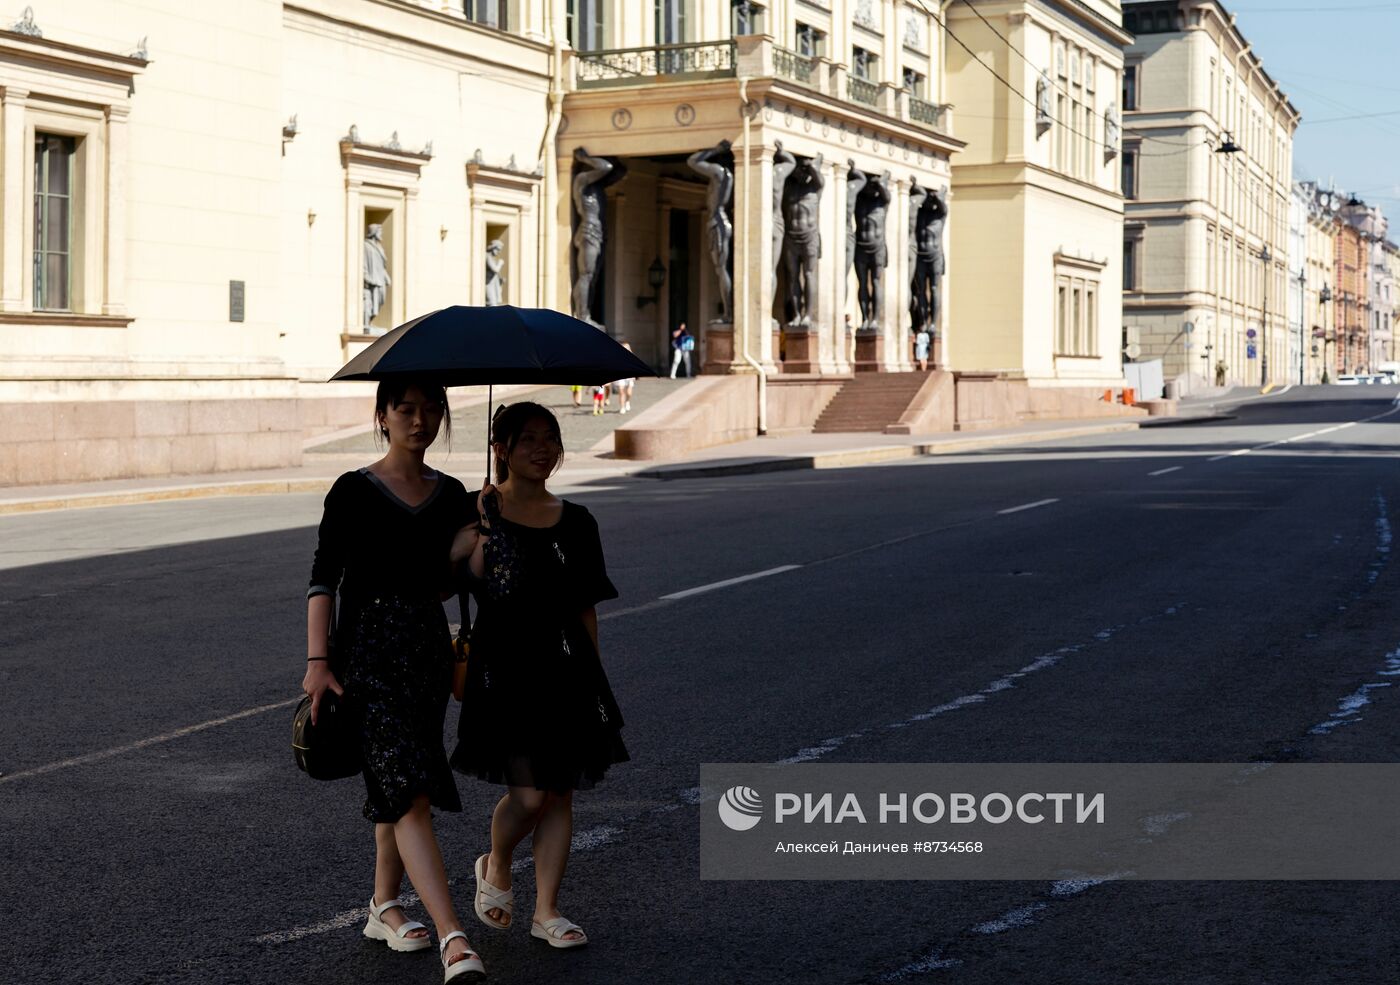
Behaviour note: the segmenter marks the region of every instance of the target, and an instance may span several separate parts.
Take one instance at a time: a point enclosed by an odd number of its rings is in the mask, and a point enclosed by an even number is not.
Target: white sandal
[[[441,939],[439,946],[440,959],[444,965],[444,984],[466,975],[477,976],[477,978],[485,978],[484,966],[478,954],[472,950],[465,934],[461,931],[453,931]],[[447,945],[453,940],[458,938],[462,939],[467,947],[465,954],[455,962],[448,964],[446,952]]]
[[[588,937],[581,927],[561,915],[542,922],[532,920],[531,936],[545,941],[553,947],[560,948],[569,948],[581,946],[588,943]],[[580,936],[574,939],[569,939],[564,936],[572,931],[576,931]]]
[[[409,920],[395,930],[382,920],[382,915],[390,909],[397,908],[403,911],[403,904],[396,898],[377,906],[372,896],[369,905],[369,918],[362,933],[366,938],[385,941],[392,950],[403,952],[411,952],[426,949],[431,946],[431,939],[426,935],[415,938],[406,936],[413,931],[427,929],[422,923]]]
[[[481,921],[488,926],[497,929],[508,929],[510,921],[491,917],[487,912],[493,908],[498,909],[508,916],[512,914],[513,894],[510,889],[499,889],[486,881],[486,862],[489,856],[484,854],[476,860],[474,868],[477,886],[474,903],[474,910]]]

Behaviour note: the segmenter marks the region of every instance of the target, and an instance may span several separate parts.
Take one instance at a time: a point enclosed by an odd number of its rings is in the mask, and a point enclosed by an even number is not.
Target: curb
[[[0,516],[35,512],[135,504],[153,502],[244,495],[261,495],[328,491],[336,477],[326,477],[321,479],[267,480],[132,490],[120,492],[80,494],[58,497],[0,501]]]
[[[976,438],[956,439],[907,445],[883,446],[815,454],[760,458],[734,461],[720,460],[711,465],[683,464],[656,467],[632,473],[637,477],[663,480],[712,477],[792,471],[849,468],[913,458],[954,454],[991,448],[1137,430],[1140,422],[1132,421],[1086,427],[1069,428]]]
[[[1209,414],[1205,415],[1195,415],[1160,418],[1142,422],[1141,427],[1150,428],[1184,426],[1223,421],[1235,420],[1238,415],[1228,414]]]

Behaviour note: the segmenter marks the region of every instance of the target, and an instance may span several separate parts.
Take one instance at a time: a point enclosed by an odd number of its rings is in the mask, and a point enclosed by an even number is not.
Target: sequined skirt
[[[363,815],[374,823],[393,823],[406,814],[416,796],[427,795],[433,808],[460,812],[461,804],[443,744],[443,729],[453,663],[449,632],[442,604],[436,599],[382,596],[343,601],[338,625],[336,665],[343,685],[361,717],[364,776],[367,792]]]

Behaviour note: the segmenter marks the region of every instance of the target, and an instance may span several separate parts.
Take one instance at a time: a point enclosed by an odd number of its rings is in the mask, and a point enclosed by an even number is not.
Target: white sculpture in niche
[[[904,23],[903,42],[905,46],[920,51],[925,51],[925,30],[926,26],[924,15],[906,8],[904,16]]]
[[[874,10],[874,0],[857,0],[853,21],[858,25],[873,30],[878,28]]]

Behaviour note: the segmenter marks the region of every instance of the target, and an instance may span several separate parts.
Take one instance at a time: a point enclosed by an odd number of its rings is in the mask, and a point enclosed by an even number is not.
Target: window
[[[503,31],[509,29],[508,10],[508,0],[465,0],[465,14],[467,19],[478,24]]]
[[[34,308],[44,310],[70,310],[73,185],[76,142],[72,137],[37,133],[35,158],[34,277]]]
[[[1136,199],[1138,195],[1138,177],[1136,168],[1138,156],[1138,151],[1124,149],[1122,156],[1122,195],[1128,199]]]
[[[820,57],[826,55],[826,34],[808,24],[798,23],[796,27],[796,37],[797,53],[803,57],[810,58]]]
[[[764,10],[763,6],[750,0],[731,0],[731,33],[736,36],[758,34],[764,33],[762,28]]]
[[[856,79],[871,82],[875,81],[877,58],[873,53],[856,45],[852,50],[852,73]]]
[[[687,20],[685,0],[654,0],[654,36],[657,44],[674,44],[683,43],[686,39]]]
[[[1137,241],[1133,239],[1125,239],[1123,247],[1123,290],[1129,292],[1137,290]]]
[[[925,76],[913,69],[906,67],[903,71],[903,86],[913,98],[923,99],[925,95]]]
[[[1138,110],[1138,66],[1130,65],[1124,67],[1123,80],[1122,104],[1125,111]]]
[[[583,51],[598,50],[606,47],[605,32],[605,0],[567,0],[566,11],[566,34],[570,43],[576,50]]]
[[[1097,304],[1099,284],[1096,280],[1081,274],[1088,273],[1076,265],[1074,269],[1083,271],[1080,275],[1059,272],[1056,277],[1055,352],[1057,356],[1089,358],[1097,356],[1098,350],[1097,338],[1098,322]]]

